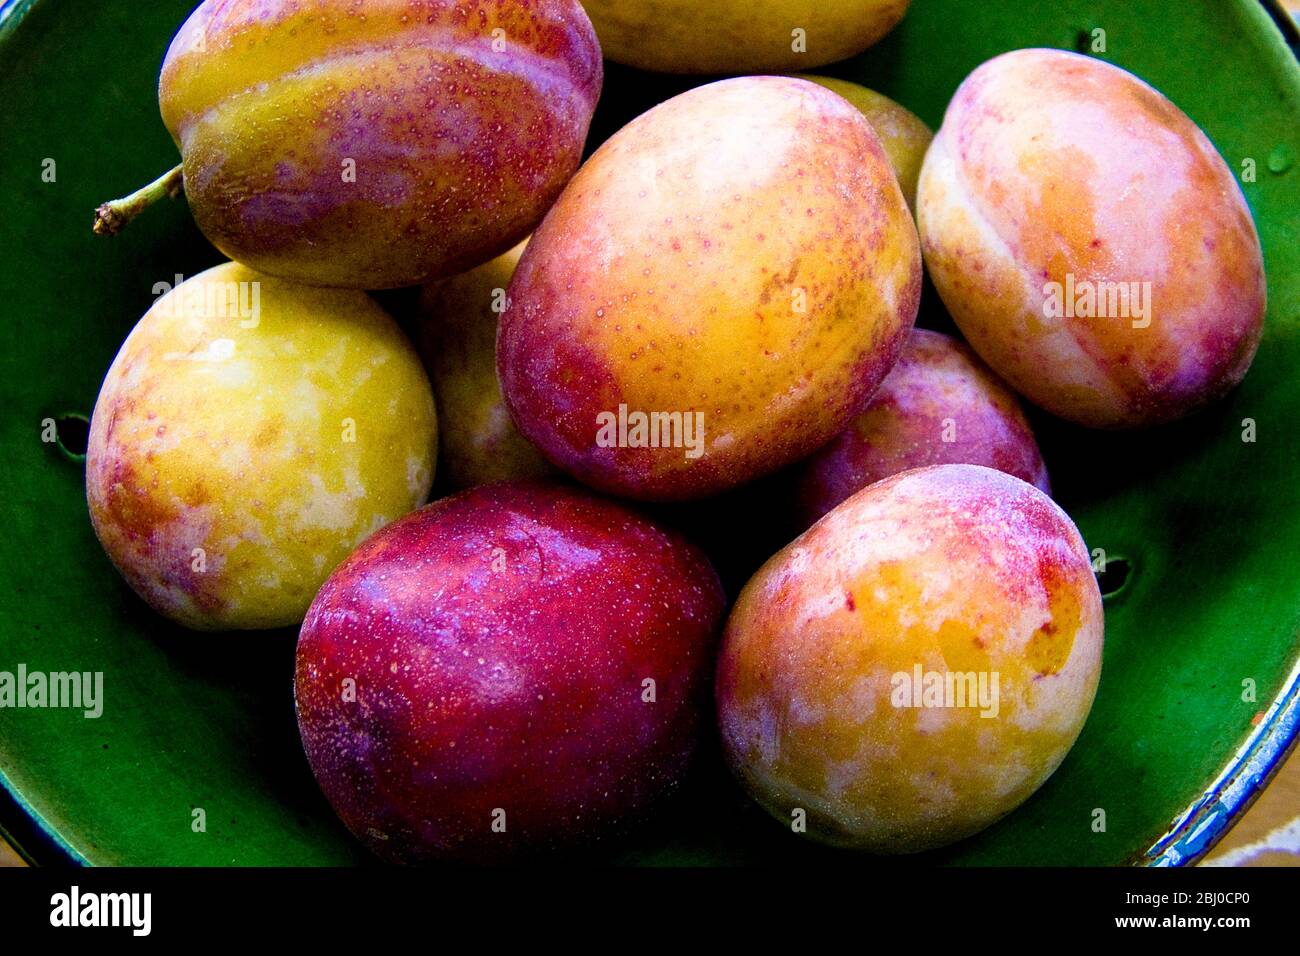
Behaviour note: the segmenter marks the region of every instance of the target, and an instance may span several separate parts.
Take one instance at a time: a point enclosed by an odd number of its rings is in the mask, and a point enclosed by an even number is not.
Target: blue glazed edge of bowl
[[[1283,688],[1275,698],[1258,727],[1203,795],[1180,816],[1168,832],[1149,849],[1138,862],[1150,866],[1180,866],[1194,864],[1208,853],[1262,792],[1296,744],[1300,723],[1300,661],[1297,661]]]

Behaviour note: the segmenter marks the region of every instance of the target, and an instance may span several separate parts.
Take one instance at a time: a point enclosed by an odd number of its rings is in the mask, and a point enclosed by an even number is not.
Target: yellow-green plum
[[[741,593],[726,626],[715,684],[721,737],[729,763],[755,800],[786,825],[803,810],[808,837],[821,842],[879,853],[915,852],[955,842],[991,824],[1026,800],[1061,763],[1083,727],[1099,683],[1103,638],[1102,601],[1083,541],[1069,517],[1038,489],[1005,473],[975,465],[937,465],[896,475],[855,494],[765,564]]]
[[[440,473],[454,488],[466,488],[491,482],[548,476],[557,470],[518,432],[504,404],[497,375],[495,349],[499,314],[504,310],[507,289],[526,241],[476,269],[426,286],[421,295],[421,314],[417,344],[430,375],[439,412],[440,432]]]
[[[1029,49],[1001,55],[978,68],[959,86],[926,158],[919,183],[917,218],[930,275],[947,308],[973,347],[1001,377],[1034,403],[1056,415],[1093,428],[1152,426],[1186,416],[1225,394],[1244,377],[1259,344],[1267,296],[1261,248],[1249,208],[1231,170],[1202,131],[1168,99],[1133,74],[1092,58],[1055,50]]]
[[[900,104],[882,94],[856,83],[835,78],[807,75],[803,78],[819,84],[845,98],[864,114],[881,140],[910,208],[915,209],[917,185],[924,158],[934,134],[921,119]]]
[[[185,192],[198,226],[224,254],[263,272],[314,284],[372,289],[413,285],[471,268],[499,254],[528,234],[578,165],[603,77],[598,42],[578,0],[312,0],[205,0],[182,26],[165,57],[160,82],[161,116],[183,154]]]
[[[779,72],[813,68],[852,56],[877,42],[895,27],[907,11],[910,0],[708,0],[583,0],[606,56],[616,62],[654,71],[685,74]]]
[[[799,511],[805,528],[856,492],[870,484],[912,468],[949,463],[984,465],[1004,471],[1051,493],[1047,470],[1028,422],[1014,394],[961,342],[931,330],[913,329],[906,348],[865,409],[841,435],[793,468]]]
[[[801,459],[842,431],[895,362],[916,316],[922,282],[917,232],[884,150],[864,115],[842,98],[803,79],[770,76],[728,79],[693,89],[652,109],[615,134],[583,166],[531,238],[512,280],[498,338],[498,369],[507,404],[520,431],[555,464],[599,490],[644,500],[703,498]]]
[[[329,572],[367,535],[423,503],[431,487],[436,451],[436,423],[432,390],[414,349],[391,318],[363,292],[312,288],[261,275],[229,262],[193,277],[161,297],[132,330],[109,370],[92,416],[86,463],[87,498],[93,527],[108,555],[132,588],[158,612],[193,629],[269,629],[298,623]]]

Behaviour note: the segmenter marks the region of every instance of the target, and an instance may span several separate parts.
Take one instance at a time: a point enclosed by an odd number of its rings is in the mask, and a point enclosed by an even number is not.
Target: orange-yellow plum
[[[616,62],[654,71],[686,74],[780,72],[812,68],[846,58],[868,48],[890,32],[904,16],[911,0],[657,0],[583,0],[606,56]]]
[[[1015,395],[962,343],[934,331],[914,329],[901,357],[867,405],[842,434],[794,468],[798,505],[805,528],[865,486],[911,468],[950,463],[983,465],[1005,471],[1050,494],[1048,474],[1031,429]]]
[[[1100,677],[1103,635],[1102,601],[1083,541],[1069,517],[1038,489],[1002,472],[974,465],[941,465],[909,471],[871,486],[851,497],[765,564],[741,593],[727,624],[715,683],[721,735],[728,761],[753,798],[787,826],[800,819],[814,841],[880,853],[905,853],[943,846],[980,831],[1024,802],[1061,763],[1085,724]]]
[[[580,170],[529,242],[514,276],[498,339],[498,365],[504,397],[519,428],[548,458],[581,480],[603,491],[648,500],[696,499],[751,480],[807,455],[842,431],[894,364],[916,316],[922,273],[916,229],[881,143],[864,116],[841,97],[803,79],[770,76],[730,79],[695,88],[648,111],[607,141]]]
[[[86,463],[87,498],[93,527],[108,555],[133,589],[160,613],[196,630],[257,629],[297,624],[330,571],[367,535],[422,504],[431,488],[436,450],[436,423],[432,390],[414,349],[388,314],[363,292],[308,287],[261,275],[229,262],[191,278],[160,298],[130,333],[106,376],[92,417]]]
[[[578,0],[365,0],[219,0],[205,0],[182,26],[166,55],[159,84],[162,117],[183,155],[185,193],[199,228],[227,256],[266,273],[313,284],[368,289],[413,285],[475,267],[527,236],[577,167],[603,78],[599,44]]]
[[[1186,416],[1225,394],[1245,376],[1261,337],[1266,295],[1262,252],[1251,214],[1234,175],[1205,134],[1167,98],[1130,72],[1088,57],[1055,50],[1028,49],[1002,55],[977,68],[957,90],[925,160],[918,190],[918,220],[930,277],[970,344],[1000,376],[1030,400],[1053,414],[1088,427],[1115,428],[1154,425]]]
[[[439,411],[440,435],[440,474],[458,489],[504,480],[543,477],[557,471],[518,431],[505,406],[497,377],[495,347],[499,315],[504,309],[506,290],[526,243],[522,243],[472,271],[427,285],[423,291],[417,345],[429,371]]]

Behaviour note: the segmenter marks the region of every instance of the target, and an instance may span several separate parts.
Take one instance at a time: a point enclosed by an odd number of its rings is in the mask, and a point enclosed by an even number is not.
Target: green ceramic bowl
[[[173,166],[177,154],[157,115],[157,72],[168,42],[195,0],[9,0],[0,4],[1,306],[8,331],[0,357],[5,463],[0,482],[7,518],[0,540],[0,670],[103,672],[104,714],[88,720],[80,711],[0,708],[0,823],[33,859],[101,864],[350,864],[369,859],[333,816],[315,786],[298,744],[292,701],[293,632],[198,636],[151,614],[120,580],[91,534],[76,449],[105,371],[129,329],[150,304],[154,285],[218,262],[179,201],[156,208],[113,241],[91,236],[91,210]],[[1087,727],[1065,764],[1026,805],[980,836],[915,861],[990,864],[1181,863],[1204,852],[1259,790],[1297,734],[1300,610],[1300,221],[1300,72],[1280,25],[1295,27],[1254,0],[981,0],[916,0],[904,24],[877,48],[830,71],[889,93],[936,127],[953,89],[972,68],[995,54],[1026,45],[1083,49],[1104,29],[1106,58],[1152,82],[1203,127],[1233,169],[1256,168],[1243,187],[1261,233],[1269,279],[1269,311],[1264,342],[1246,382],[1222,404],[1184,423],[1141,434],[1091,434],[1041,418],[1037,423],[1060,501],[1078,522],[1090,546],[1108,552],[1107,643],[1101,688]],[[750,805],[707,747],[690,785],[613,858],[664,863],[776,861],[898,866],[803,844]],[[688,82],[611,68],[594,134],[598,138]],[[41,441],[46,419],[58,421],[63,444]],[[930,325],[945,321],[931,294],[923,316]],[[194,809],[203,808],[207,830],[193,831]],[[1244,420],[1253,419],[1256,441],[1243,441]]]

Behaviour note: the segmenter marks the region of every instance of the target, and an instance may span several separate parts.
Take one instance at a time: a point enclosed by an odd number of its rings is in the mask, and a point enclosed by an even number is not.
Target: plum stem
[[[102,204],[96,209],[93,230],[98,235],[116,235],[147,208],[164,197],[173,198],[179,195],[183,187],[183,164],[175,167],[148,185],[125,197]]]

